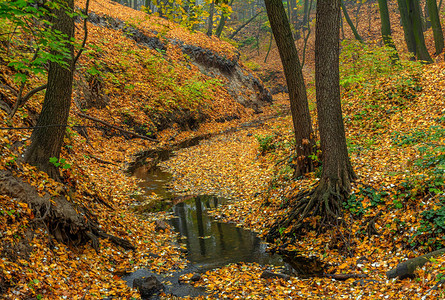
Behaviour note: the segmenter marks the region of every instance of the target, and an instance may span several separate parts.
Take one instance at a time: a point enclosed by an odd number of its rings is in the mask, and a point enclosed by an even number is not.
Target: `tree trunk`
[[[212,36],[213,30],[213,22],[214,10],[215,0],[211,0],[213,1],[210,4],[209,12],[208,25],[207,32],[207,36]]]
[[[417,59],[423,61],[427,63],[431,63],[432,59],[429,54],[425,44],[424,36],[422,26],[422,21],[420,13],[420,5],[418,0],[406,0],[408,4],[408,9],[409,15],[412,25],[416,48]]]
[[[344,1],[341,0],[341,7],[346,20],[350,27],[356,39],[362,43],[363,43],[363,39],[362,38],[359,34],[352,21],[350,18],[346,8],[344,4]]]
[[[407,0],[398,0],[398,5],[401,18],[402,25],[404,30],[404,35],[407,46],[409,52],[416,56],[416,42],[415,42],[413,26],[410,20],[408,8]]]
[[[427,0],[428,9],[434,36],[436,55],[440,54],[443,50],[444,46],[444,38],[439,16],[438,11],[436,0]]]
[[[66,36],[67,41],[65,46],[69,52],[69,58],[65,58],[66,66],[62,66],[54,62],[50,62],[48,77],[48,82],[42,110],[38,119],[37,126],[33,131],[31,137],[31,144],[25,152],[25,161],[42,171],[47,172],[49,176],[55,179],[59,179],[59,171],[52,162],[50,164],[50,158],[54,157],[59,159],[64,136],[66,131],[66,125],[70,109],[71,101],[73,75],[72,68],[73,53],[74,47],[70,42],[74,35],[74,19],[68,15],[74,10],[74,0],[66,0],[66,5],[68,9],[64,8],[54,9],[55,18],[53,25],[53,30],[57,30]]]
[[[308,104],[305,84],[299,60],[297,50],[293,38],[289,22],[288,22],[283,4],[281,0],[265,0],[266,10],[279,52],[283,67],[289,92],[290,103],[293,123],[296,141],[297,165],[295,175],[300,176],[314,170],[312,160],[309,156],[315,152],[311,119]]]
[[[303,232],[301,228],[305,225],[304,221],[307,217],[317,215],[322,217],[320,224],[326,224],[335,225],[342,214],[342,203],[349,195],[351,187],[351,181],[355,180],[356,176],[352,168],[347,151],[346,141],[341,109],[339,77],[339,45],[340,13],[341,5],[340,0],[317,0],[315,54],[316,92],[318,117],[322,155],[323,172],[319,184],[315,189],[299,193],[293,200],[293,207],[287,215],[273,225],[266,237],[267,242],[273,242],[276,238],[283,237],[282,229],[286,229],[284,236],[292,241]],[[287,229],[292,226],[290,230]]]
[[[391,28],[389,14],[388,9],[387,0],[378,0],[380,14],[381,22],[381,28],[382,38],[384,42],[385,45],[394,49],[394,51],[393,55],[391,55],[393,61],[398,60],[397,50],[391,36]]]
[[[226,19],[227,21],[227,16],[223,14],[225,13],[223,12],[222,11],[221,17],[219,23],[215,32],[215,34],[219,39],[221,35],[225,25]],[[232,5],[234,1],[235,0],[231,0],[229,4],[229,6],[233,6]]]
[[[305,26],[309,26],[310,12],[310,1],[308,0],[304,0],[303,17],[303,23],[302,21],[303,30],[303,32],[305,28],[307,27]]]
[[[315,53],[315,74],[317,106],[320,138],[322,153],[322,164],[323,168],[322,175],[319,185],[315,190],[314,195],[324,208],[327,217],[334,221],[341,212],[341,206],[342,200],[348,197],[351,188],[350,184],[356,177],[351,165],[347,148],[341,108],[339,78],[339,46],[340,0],[335,1],[329,0],[317,0],[317,7]]]

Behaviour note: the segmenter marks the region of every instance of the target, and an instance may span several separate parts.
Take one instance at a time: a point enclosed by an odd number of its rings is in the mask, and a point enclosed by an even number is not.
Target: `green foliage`
[[[244,65],[248,68],[253,71],[257,71],[261,69],[261,66],[253,61],[247,61],[249,62],[245,62]]]
[[[412,172],[416,174],[410,176],[408,180],[401,183],[399,189],[397,197],[394,201],[396,207],[401,208],[402,202],[411,199],[423,198],[425,202],[425,209],[420,213],[421,217],[420,224],[414,234],[409,240],[412,246],[421,245],[428,247],[437,248],[445,246],[444,236],[445,230],[445,145],[441,144],[445,136],[445,128],[441,124],[431,126],[425,130],[415,130],[405,133],[396,132],[393,136],[393,143],[398,146],[417,146],[419,153],[418,157],[412,163]],[[441,117],[437,122],[442,123]]]
[[[276,136],[274,134],[271,134],[267,135],[257,135],[255,136],[259,144],[259,148],[260,152],[262,155],[276,148],[276,146],[274,142]]]
[[[257,40],[254,36],[250,36],[248,37],[243,40],[239,42],[239,46],[242,47],[251,46],[256,47]]]
[[[345,92],[355,94],[372,93],[376,99],[385,99],[390,100],[394,103],[402,104],[407,100],[413,99],[417,93],[421,88],[417,81],[422,71],[420,63],[411,61],[407,58],[402,57],[400,61],[394,63],[393,59],[394,49],[389,47],[381,47],[363,44],[356,41],[343,41],[340,61],[340,70],[341,78],[340,83]]]
[[[350,211],[355,216],[359,217],[366,213],[369,209],[385,203],[385,199],[389,194],[384,191],[378,191],[371,187],[360,187],[359,192],[351,194],[347,200],[343,202],[344,208]],[[369,202],[369,205],[365,207],[363,204],[365,202]]]
[[[0,52],[3,58],[7,61],[8,65],[16,70],[15,80],[22,83],[26,81],[27,77],[31,74],[37,75],[46,73],[45,65],[49,62],[54,62],[68,68],[66,59],[71,57],[67,45],[73,42],[58,31],[50,30],[52,24],[49,20],[54,17],[50,10],[58,8],[65,9],[69,15],[74,17],[75,13],[69,11],[62,0],[56,0],[46,1],[44,5],[39,0],[22,0],[12,1],[0,0],[0,43],[2,43],[7,47],[0,47]]]
[[[68,169],[71,168],[72,165],[65,162],[67,161],[63,158],[60,159],[60,161],[55,157],[51,157],[49,160],[49,162],[53,164],[56,168],[60,167],[64,169]]]

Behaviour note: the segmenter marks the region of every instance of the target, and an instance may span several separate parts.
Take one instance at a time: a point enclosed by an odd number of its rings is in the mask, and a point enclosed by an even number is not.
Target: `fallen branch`
[[[0,88],[2,89],[6,89],[10,91],[11,91],[16,97],[18,93],[17,90],[10,86],[2,84],[0,84]]]
[[[116,166],[118,165],[112,162],[101,159],[91,154],[88,154],[88,156],[94,159],[100,163],[109,164],[111,164]]]
[[[371,237],[373,235],[380,235],[378,231],[375,226],[375,221],[382,215],[382,211],[380,211],[373,217],[371,217],[365,222],[368,223],[367,227],[367,231],[368,237]]]
[[[129,134],[135,137],[151,141],[157,141],[157,140],[128,130],[126,130],[122,128],[111,124],[107,122],[96,118],[85,114],[80,112],[77,112],[77,115],[84,118],[100,123],[106,126],[114,129],[119,131],[123,133]]]
[[[398,264],[397,267],[391,270],[386,273],[388,278],[389,279],[398,277],[401,279],[412,276],[414,275],[414,271],[419,267],[421,267],[430,260],[430,258],[441,255],[445,253],[445,248],[440,249],[415,258],[413,258]]]
[[[365,274],[323,274],[322,278],[323,277],[331,278],[340,281],[344,281],[351,278],[365,278],[369,276]]]

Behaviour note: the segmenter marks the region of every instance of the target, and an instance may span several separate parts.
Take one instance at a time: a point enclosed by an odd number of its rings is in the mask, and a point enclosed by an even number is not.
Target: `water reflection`
[[[173,194],[167,189],[166,190],[165,184],[171,181],[172,175],[169,173],[162,170],[158,167],[152,167],[150,168],[146,166],[143,166],[136,169],[133,174],[136,177],[144,180],[138,184],[145,192],[145,194],[149,196],[153,193],[164,199],[171,198]]]
[[[226,201],[214,196],[199,196],[189,201],[177,204],[173,207],[173,211],[176,217],[170,221],[175,230],[187,239],[185,242],[188,249],[188,259],[197,267],[202,271],[226,265],[230,263],[245,262],[256,262],[260,264],[271,264],[277,266],[284,266],[285,264],[279,256],[271,256],[265,252],[266,247],[256,235],[255,233],[237,227],[233,224],[217,222],[205,212],[206,210],[215,208],[221,203]]]

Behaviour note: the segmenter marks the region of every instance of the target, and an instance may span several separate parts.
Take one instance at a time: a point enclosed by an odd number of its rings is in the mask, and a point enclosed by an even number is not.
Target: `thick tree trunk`
[[[211,0],[213,1],[210,4],[209,12],[208,25],[207,32],[207,36],[212,36],[213,32],[213,22],[214,10],[215,0]]]
[[[292,226],[291,230],[285,230],[285,236],[292,240],[302,233],[301,228],[305,225],[304,221],[307,217],[317,215],[322,217],[320,224],[327,224],[334,225],[339,222],[339,218],[342,214],[342,202],[350,195],[351,183],[356,177],[350,162],[347,150],[344,126],[342,118],[340,95],[339,74],[339,45],[340,13],[341,5],[340,0],[317,0],[315,54],[315,63],[318,119],[319,123],[320,138],[323,158],[322,159],[323,171],[319,184],[315,189],[299,193],[293,200],[293,207],[287,215],[273,225],[266,237],[267,241],[271,242],[282,236],[281,230]]]
[[[315,49],[315,73],[317,106],[323,168],[321,180],[314,194],[325,206],[327,215],[333,218],[341,212],[341,201],[348,196],[351,188],[350,184],[356,177],[351,165],[346,144],[344,125],[342,117],[339,80],[339,48],[340,0],[317,0],[317,15]]]
[[[409,15],[412,25],[416,48],[417,59],[428,63],[432,63],[432,59],[429,54],[425,44],[424,36],[422,26],[422,22],[420,10],[420,5],[418,0],[406,0],[408,4],[407,6]]]
[[[440,54],[443,51],[444,47],[444,40],[442,28],[440,21],[436,0],[427,0],[428,9],[434,36],[436,55]]]
[[[389,14],[388,9],[387,0],[378,0],[380,14],[381,22],[381,28],[382,38],[384,42],[385,45],[394,49],[394,54],[392,55],[392,59],[394,60],[398,60],[397,50],[391,36],[391,28]]]
[[[25,161],[33,165],[37,166],[39,170],[47,172],[49,176],[55,179],[59,179],[59,171],[50,161],[51,156],[59,159],[64,136],[66,131],[66,125],[70,108],[71,100],[73,75],[72,70],[73,51],[74,47],[71,43],[67,41],[66,46],[69,50],[69,58],[65,58],[66,66],[62,66],[54,62],[50,62],[47,87],[43,105],[36,127],[33,131],[31,137],[31,144],[25,152]],[[66,0],[65,4],[67,8],[59,8],[54,11],[55,17],[53,30],[57,30],[64,34],[69,41],[74,37],[74,19],[68,15],[74,10],[74,0]]]
[[[346,8],[344,4],[344,1],[341,0],[341,7],[346,20],[350,27],[356,39],[362,43],[363,43],[363,39],[362,38],[359,34],[352,21],[350,18]]]
[[[410,20],[407,2],[407,0],[398,0],[398,5],[401,18],[402,25],[404,30],[404,35],[407,46],[409,52],[416,56],[416,44],[415,40],[413,27],[411,22]]]
[[[309,156],[315,152],[313,137],[313,133],[307,98],[306,89],[297,51],[293,38],[289,22],[288,22],[283,4],[281,0],[265,0],[266,7],[268,16],[275,39],[280,55],[284,71],[289,92],[290,103],[293,123],[296,141],[296,149],[298,161],[295,175],[300,176],[314,170],[312,160]]]

